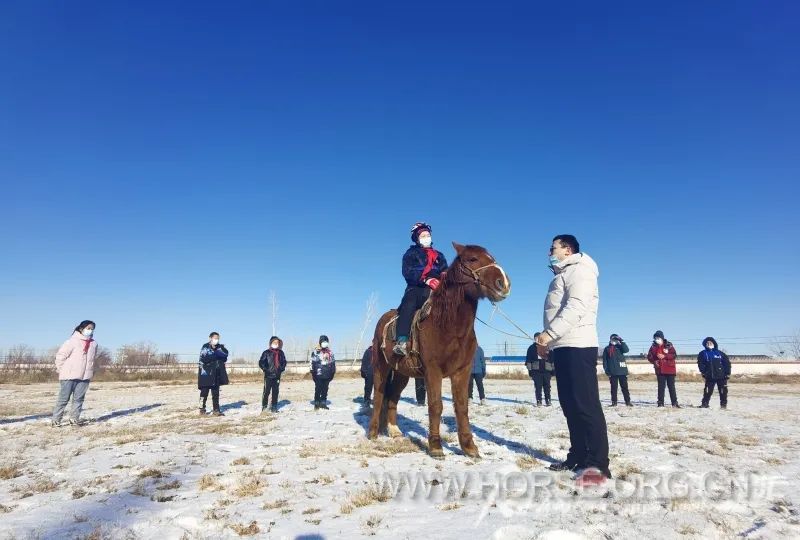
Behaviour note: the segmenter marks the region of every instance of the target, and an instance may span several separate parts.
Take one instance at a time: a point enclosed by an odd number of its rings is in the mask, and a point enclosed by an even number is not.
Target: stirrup
[[[407,349],[408,341],[398,341],[393,348],[393,353],[402,356],[407,356]]]

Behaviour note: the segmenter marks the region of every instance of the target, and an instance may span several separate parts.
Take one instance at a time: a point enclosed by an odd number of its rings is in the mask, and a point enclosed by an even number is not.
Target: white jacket
[[[586,253],[577,253],[568,257],[553,267],[555,275],[549,287],[544,306],[544,330],[554,338],[549,345],[550,349],[565,347],[599,347],[596,325],[599,300],[598,279],[599,271],[596,263]]]

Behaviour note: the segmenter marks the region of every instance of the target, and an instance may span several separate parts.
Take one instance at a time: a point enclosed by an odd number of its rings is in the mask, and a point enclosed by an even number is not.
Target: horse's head
[[[453,283],[464,285],[468,294],[476,298],[487,298],[493,302],[498,302],[503,300],[510,294],[511,284],[507,275],[491,254],[483,247],[475,245],[463,245],[452,242],[458,256],[448,270],[448,279]]]

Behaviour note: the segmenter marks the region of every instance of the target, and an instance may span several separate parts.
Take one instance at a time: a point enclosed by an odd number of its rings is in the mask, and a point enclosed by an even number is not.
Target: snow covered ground
[[[137,383],[92,383],[83,416],[96,421],[81,428],[49,428],[49,414],[57,390],[54,384],[0,386],[0,538],[236,538],[247,535],[266,538],[493,538],[498,540],[532,538],[800,538],[800,434],[797,385],[731,383],[729,410],[696,408],[702,391],[699,383],[679,383],[678,392],[685,409],[655,408],[655,381],[631,382],[635,407],[606,408],[614,480],[603,488],[577,489],[568,475],[546,473],[547,464],[565,456],[569,438],[557,400],[551,408],[531,407],[532,383],[526,380],[487,380],[488,405],[470,407],[470,418],[483,459],[474,461],[459,454],[451,401],[444,402],[446,458],[438,461],[426,456],[427,410],[412,403],[413,383],[400,407],[402,438],[365,439],[366,416],[360,413],[361,380],[343,379],[331,383],[331,410],[314,412],[309,400],[313,393],[311,381],[283,381],[279,414],[260,415],[260,384],[235,384],[222,388],[223,418],[197,415],[197,392],[191,384]],[[601,392],[608,405],[608,385],[602,378]]]

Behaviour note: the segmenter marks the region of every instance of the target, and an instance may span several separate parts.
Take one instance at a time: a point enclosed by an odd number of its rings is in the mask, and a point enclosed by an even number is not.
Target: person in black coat
[[[549,354],[544,358],[539,357],[536,345],[534,342],[528,349],[526,355],[526,367],[530,376],[534,382],[536,402],[537,406],[542,406],[542,395],[544,392],[545,406],[551,406],[551,378],[554,371],[554,366]],[[535,340],[541,333],[535,333],[534,338]]]
[[[327,400],[329,385],[335,374],[336,368],[334,354],[330,348],[329,339],[327,336],[321,334],[318,345],[311,354],[311,373],[315,384],[314,405],[314,410],[323,409],[328,409]]]
[[[364,381],[364,406],[366,407],[370,406],[373,387],[373,376],[372,355],[373,347],[369,346],[365,351],[362,357],[361,362],[360,374]]]
[[[283,341],[277,336],[270,337],[270,348],[262,352],[259,362],[259,366],[264,375],[264,385],[262,395],[262,412],[266,411],[270,393],[272,397],[270,409],[271,412],[278,412],[278,398],[280,381],[281,375],[286,368],[287,361],[284,353],[282,349]]]
[[[200,398],[199,411],[201,415],[206,414],[206,408],[207,398],[210,392],[212,396],[213,416],[223,416],[220,407],[220,386],[230,384],[225,366],[229,353],[225,346],[219,343],[220,335],[216,332],[211,332],[209,336],[209,342],[202,346],[200,356],[198,370],[198,388],[200,392]]]
[[[731,373],[731,364],[727,355],[723,352],[719,350],[716,340],[712,337],[707,337],[703,342],[704,350],[699,353],[697,361],[699,370],[705,380],[705,386],[701,406],[703,408],[708,408],[710,400],[713,394],[715,385],[719,388],[720,406],[723,410],[727,408],[728,389],[727,382]]]

